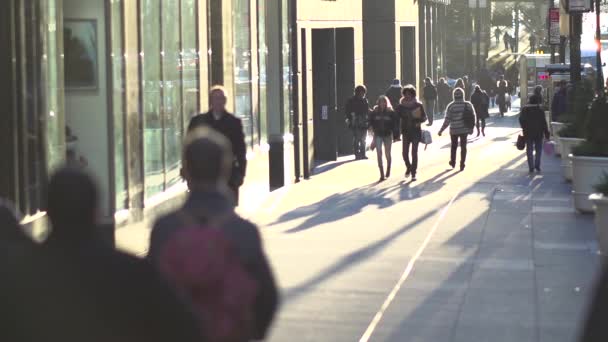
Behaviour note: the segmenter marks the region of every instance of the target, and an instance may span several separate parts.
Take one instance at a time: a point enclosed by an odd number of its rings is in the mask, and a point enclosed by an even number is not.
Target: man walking
[[[432,126],[434,119],[435,110],[438,94],[437,89],[430,78],[426,77],[424,81],[425,83],[423,90],[424,107],[427,113],[428,119],[428,126]]]
[[[157,220],[152,229],[148,259],[166,275],[173,274],[181,274],[182,269],[172,269],[172,265],[179,268],[180,264],[168,263],[165,257],[179,251],[172,248],[181,237],[190,237],[187,241],[200,241],[204,244],[192,246],[201,252],[191,255],[185,253],[188,259],[199,265],[209,265],[210,273],[189,281],[177,276],[172,280],[186,283],[175,283],[178,288],[191,291],[183,294],[192,300],[195,311],[228,319],[220,323],[230,326],[237,323],[228,318],[242,317],[238,315],[216,316],[225,312],[208,312],[212,307],[204,304],[218,303],[210,298],[221,298],[231,300],[225,296],[232,295],[236,298],[252,298],[252,301],[239,303],[240,309],[253,315],[251,322],[240,322],[248,325],[239,327],[247,336],[242,336],[244,341],[265,339],[278,305],[278,295],[274,277],[263,248],[260,234],[256,226],[236,214],[230,200],[230,191],[225,187],[231,172],[232,155],[229,141],[219,133],[207,128],[199,128],[188,133],[182,153],[182,175],[187,182],[189,193],[185,203],[180,209]],[[229,260],[217,259],[223,257],[221,245],[205,246],[204,242],[214,237],[213,233],[205,235],[208,239],[199,240],[186,234],[195,234],[197,230],[214,229],[222,236],[217,242],[226,241],[231,245]],[[247,279],[238,284],[231,284],[227,288],[214,286],[204,281],[213,281],[224,282],[233,279],[236,273],[244,273]],[[212,326],[207,329],[212,336],[221,330],[222,326]],[[234,258],[239,268],[229,268]],[[248,287],[244,284],[251,282],[256,285]],[[206,289],[207,293],[201,293],[201,289]],[[216,322],[211,319],[206,324]],[[219,268],[220,264],[226,268]]]
[[[495,31],[494,32],[496,44],[497,47],[499,44],[500,39],[501,31],[499,27],[496,27]]]
[[[509,51],[509,45],[511,41],[511,38],[508,32],[505,32],[503,36],[503,39],[505,50]]]
[[[367,90],[364,85],[360,85],[355,88],[355,95],[349,99],[345,107],[345,112],[347,125],[353,132],[353,147],[356,160],[368,159],[366,156],[366,135],[368,127],[368,120],[367,120],[370,110],[368,101],[366,97]]]
[[[391,85],[385,94],[389,99],[391,103],[392,108],[396,108],[399,104],[402,94],[401,95],[402,90],[402,86],[400,80],[396,78],[397,79],[394,79]]]
[[[188,128],[188,132],[203,126],[207,126],[217,131],[223,135],[231,142],[233,155],[232,170],[231,175],[228,181],[228,185],[232,191],[234,206],[238,205],[239,201],[239,188],[244,182],[247,164],[245,139],[241,120],[226,110],[227,96],[222,86],[215,86],[211,89],[209,97],[210,109],[207,113],[197,115],[191,119]]]
[[[536,51],[536,45],[537,41],[536,37],[534,33],[531,33],[529,37],[530,53],[535,53]]]

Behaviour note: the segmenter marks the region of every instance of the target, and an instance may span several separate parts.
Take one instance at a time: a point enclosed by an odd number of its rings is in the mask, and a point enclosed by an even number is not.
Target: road
[[[263,205],[252,218],[263,227],[265,243],[283,292],[282,310],[276,322],[271,341],[459,341],[474,342],[574,341],[598,264],[592,218],[575,214],[570,203],[570,187],[561,180],[558,158],[548,157],[541,175],[528,176],[524,155],[513,146],[517,135],[516,117],[490,119],[486,138],[471,138],[467,167],[464,173],[448,169],[449,137],[442,137],[422,152],[417,183],[405,180],[400,145],[393,149],[394,169],[390,180],[380,183],[375,159],[354,162],[349,158],[320,166],[312,179],[296,185]],[[440,121],[431,130],[438,131]]]

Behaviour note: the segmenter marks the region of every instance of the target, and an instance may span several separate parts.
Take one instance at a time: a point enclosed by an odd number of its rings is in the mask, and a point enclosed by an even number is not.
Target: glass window
[[[282,69],[283,77],[283,94],[284,116],[289,120],[285,120],[283,128],[285,132],[292,132],[293,121],[291,108],[291,70],[290,66],[291,62],[290,43],[290,34],[291,30],[289,12],[289,0],[282,0],[282,31],[282,54],[283,58],[282,62],[283,70]]]
[[[164,190],[164,168],[162,120],[160,113],[162,96],[161,77],[161,67],[160,0],[141,0],[141,39],[142,49],[141,53],[142,71],[141,85],[144,134],[144,159],[145,189],[146,199]]]
[[[268,50],[266,36],[266,0],[258,0],[258,49],[259,77],[259,121],[258,126],[260,141],[261,144],[266,143],[267,135],[267,82],[266,84],[267,76],[267,62]]]
[[[163,49],[161,52],[162,59],[163,115],[165,145],[164,149],[166,180],[166,186],[176,183],[180,180],[180,156],[182,136],[182,105],[181,90],[182,88],[179,68],[181,63],[180,28],[179,22],[180,0],[162,0],[162,43]]]
[[[113,82],[112,97],[113,108],[112,109],[114,125],[114,170],[115,192],[116,196],[115,201],[116,210],[126,209],[127,205],[126,168],[125,161],[125,128],[124,123],[125,115],[124,98],[125,94],[124,73],[124,54],[123,47],[122,0],[113,0],[111,3],[111,35],[112,43],[111,48],[112,78]]]
[[[182,21],[181,25],[182,31],[182,58],[180,67],[182,80],[183,92],[183,108],[184,118],[183,129],[187,128],[190,118],[199,111],[198,105],[199,91],[199,60],[197,38],[197,24],[196,15],[197,11],[196,0],[182,0]]]
[[[242,119],[247,145],[251,147],[253,132],[252,113],[251,82],[252,78],[251,67],[251,41],[250,18],[250,0],[233,0],[234,16],[233,14],[234,30],[234,49],[235,53],[234,58],[235,96],[235,115]]]

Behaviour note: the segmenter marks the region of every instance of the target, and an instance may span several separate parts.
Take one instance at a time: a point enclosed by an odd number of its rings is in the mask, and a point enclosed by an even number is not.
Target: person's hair
[[[464,90],[462,88],[458,87],[456,87],[453,92],[453,98],[454,100],[458,99],[462,99],[464,96]],[[457,96],[457,93],[461,95]]]
[[[98,205],[98,189],[93,178],[84,171],[75,167],[66,166],[60,169],[54,173],[49,182],[48,187],[48,194],[47,201],[48,215],[52,224],[53,234],[77,234],[93,228],[92,226],[95,222],[95,218]],[[78,229],[81,231],[68,231],[71,229]]]
[[[391,103],[389,98],[385,95],[380,95],[382,96],[379,96],[376,103],[376,107],[374,109],[380,110],[380,103],[383,99],[385,101],[386,105],[386,110],[389,111],[394,111],[394,110]]]
[[[365,94],[367,93],[367,89],[365,85],[357,85],[355,89],[355,94],[359,94],[361,93]]]
[[[477,92],[481,92],[482,89],[481,89],[480,85],[475,85],[474,91]]]
[[[456,80],[455,87],[464,87],[464,80],[461,78],[460,78]]]
[[[443,77],[441,77],[438,81],[439,84],[442,84],[446,82],[445,78]]]
[[[408,93],[410,94],[414,97],[416,97],[417,93],[415,86],[408,84],[402,90],[402,95],[405,96],[407,92]]]
[[[538,86],[535,86],[534,90],[534,94],[537,95],[542,95],[543,89],[544,88],[540,85],[536,85]]]
[[[426,83],[432,84],[432,81],[430,77],[426,77],[424,80],[425,84]]]
[[[210,128],[203,127],[192,130],[186,137],[182,153],[182,164],[188,181],[194,183],[202,183],[215,184],[222,181],[227,181],[230,174],[233,159],[230,141],[220,133]]]
[[[209,91],[209,96],[210,96],[216,92],[221,91],[224,96],[226,96],[226,90],[224,86],[220,85],[215,85],[211,87]]]

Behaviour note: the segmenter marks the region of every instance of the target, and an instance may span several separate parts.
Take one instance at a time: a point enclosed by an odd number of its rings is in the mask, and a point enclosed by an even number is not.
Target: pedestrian
[[[530,97],[528,104],[523,107],[520,116],[519,120],[526,143],[526,150],[529,169],[529,173],[533,173],[535,169],[537,172],[541,172],[541,160],[543,148],[543,137],[548,140],[550,134],[548,129],[548,125],[546,120],[544,111],[541,106],[541,98],[535,94]]]
[[[510,80],[506,80],[507,87],[507,91],[505,99],[506,99],[506,105],[509,111],[511,111],[512,107],[512,97],[515,91],[515,87],[513,82]]]
[[[466,101],[470,101],[471,93],[471,87],[469,79],[470,78],[466,75],[462,77],[464,87],[463,89],[465,93],[465,99]]]
[[[370,111],[368,99],[366,98],[367,90],[364,85],[360,85],[355,88],[354,96],[349,99],[345,107],[346,120],[348,127],[353,131],[353,147],[356,160],[368,159],[366,155],[366,135],[368,127],[367,117]]]
[[[510,42],[511,52],[513,53],[517,52],[518,48],[518,41],[516,37],[514,36],[512,37],[510,37]]]
[[[544,105],[544,93],[543,95],[544,90],[542,86],[540,85],[536,85],[533,91],[533,95],[534,95],[538,98],[540,102],[539,102],[541,106]]]
[[[52,227],[51,233],[38,252],[38,264],[30,263],[31,269],[38,269],[40,279],[18,284],[17,293],[29,298],[27,304],[22,303],[23,298],[16,300],[26,307],[19,310],[27,324],[29,330],[40,331],[46,338],[25,340],[72,341],[201,341],[203,333],[195,316],[187,304],[181,301],[173,290],[146,261],[117,250],[101,237],[101,228],[97,225],[98,201],[98,188],[90,176],[76,168],[61,168],[53,175],[48,183],[47,211]],[[46,291],[39,291],[42,284]]]
[[[508,94],[507,83],[503,76],[501,75],[497,83],[496,90],[496,103],[498,104],[499,108],[499,113],[500,117],[504,117],[504,115],[507,111],[507,96],[510,100],[510,96]]]
[[[425,85],[423,91],[424,107],[427,113],[428,119],[428,126],[432,126],[434,119],[436,105],[437,101],[438,93],[436,86],[432,82],[431,78],[427,77],[424,79]]]
[[[156,220],[151,233],[148,260],[161,271],[192,304],[203,320],[203,325],[213,341],[240,341],[261,340],[265,338],[277,308],[278,298],[275,280],[263,248],[260,234],[257,227],[236,214],[229,198],[229,192],[225,184],[230,175],[231,150],[229,141],[212,130],[202,127],[187,134],[182,153],[182,175],[187,183],[189,193],[184,206]]]
[[[418,162],[418,149],[422,134],[421,124],[427,120],[426,112],[422,103],[417,98],[416,88],[412,85],[408,85],[403,88],[401,102],[396,111],[401,123],[402,146],[403,148],[402,152],[404,161],[406,166],[405,178],[412,176],[411,181],[416,181]],[[411,152],[411,161],[410,158],[410,150]]]
[[[490,98],[490,104],[491,108],[495,108],[496,104],[496,88],[494,82],[490,88],[489,87],[488,94]]]
[[[390,103],[390,99],[386,96],[379,96],[377,103],[370,115],[369,121],[374,134],[374,138],[375,146],[377,151],[378,165],[380,172],[380,181],[384,181],[385,179],[390,177],[392,160],[391,153],[391,148],[394,134],[397,128],[398,119],[394,110]],[[384,172],[383,161],[383,146],[387,161],[386,173]]]
[[[505,49],[506,50],[508,51],[509,49],[509,45],[511,41],[511,37],[508,32],[505,32],[503,36],[503,41]]]
[[[537,40],[535,34],[533,33],[531,33],[529,37],[530,53],[535,53],[536,51],[536,44]]]
[[[392,83],[390,87],[387,90],[385,94],[389,99],[391,104],[392,108],[396,108],[399,104],[402,94],[401,96],[402,88],[401,81],[397,78],[395,78]]]
[[[565,115],[567,111],[568,107],[568,85],[567,81],[563,80],[559,82],[559,87],[553,96],[551,107],[551,113],[553,121],[560,122],[565,121]]]
[[[438,98],[438,102],[439,106],[438,111],[443,115],[445,114],[445,110],[447,106],[451,101],[452,93],[451,87],[449,85],[446,81],[446,79],[442,77],[439,81],[437,85]]]
[[[467,136],[473,133],[473,131],[475,124],[475,111],[473,105],[464,99],[464,90],[460,88],[456,88],[453,93],[453,102],[449,104],[446,113],[446,117],[443,125],[439,132],[439,136],[441,136],[444,130],[450,127],[451,145],[451,158],[449,164],[452,168],[455,168],[456,162],[456,153],[460,141],[461,152],[460,165],[460,170],[463,171],[466,165],[467,149]]]
[[[499,27],[495,27],[497,28],[494,31],[495,39],[497,47],[499,44],[501,33],[501,31]]]
[[[458,78],[460,79],[457,79],[455,84],[454,89],[459,88],[463,89],[465,88],[465,84],[463,79],[462,78]],[[453,94],[453,90],[451,94],[450,92],[450,103],[452,100]]]
[[[232,202],[236,207],[239,203],[239,188],[243,185],[246,174],[247,162],[246,154],[247,152],[243,127],[241,120],[227,111],[226,106],[227,100],[226,93],[223,87],[219,86],[213,86],[209,93],[210,110],[206,113],[197,115],[192,118],[188,127],[188,131],[204,126],[208,126],[224,135],[231,142],[233,157],[231,176],[228,181],[229,188],[232,190]]]
[[[476,120],[477,136],[478,138],[482,133],[485,138],[486,119],[489,118],[489,110],[490,98],[486,92],[478,85],[476,85],[473,94],[471,98],[471,102],[474,107],[476,115]]]

